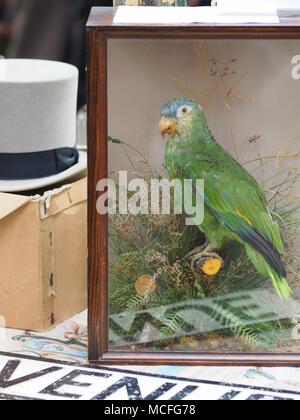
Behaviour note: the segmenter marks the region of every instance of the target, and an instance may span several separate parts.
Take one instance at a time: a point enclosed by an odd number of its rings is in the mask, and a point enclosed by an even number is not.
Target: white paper
[[[233,8],[241,4],[249,7],[249,8],[265,6],[274,7],[275,9],[294,10],[300,10],[300,0],[213,0],[213,4],[219,7],[229,6]]]
[[[217,23],[236,24],[279,24],[280,22],[277,13],[273,15],[274,14],[267,14],[269,15],[264,14],[258,15],[254,13],[250,14],[246,13],[248,14],[219,14]]]
[[[225,10],[230,14],[236,13],[241,14],[241,8],[243,8],[244,12],[247,11],[248,15],[253,14],[254,9],[256,14],[261,14],[264,8],[267,13],[270,13],[274,9],[279,17],[289,17],[300,18],[300,0],[213,0],[212,3],[213,6],[217,6],[221,13],[226,14]]]
[[[215,4],[216,3],[217,7],[226,7],[234,9],[234,8],[239,7],[253,8],[254,7],[274,7],[274,4],[275,0],[216,0]]]
[[[119,6],[114,19],[114,23],[123,24],[160,24],[193,23],[214,22],[218,15],[218,12],[216,8],[208,7],[198,7],[194,8],[190,7],[153,7],[149,6],[145,7],[141,6]]]
[[[273,16],[277,16],[277,10],[273,0],[268,0],[264,1],[260,0],[242,0],[219,0],[217,5],[218,11],[220,15],[225,15],[236,16],[234,15],[242,16],[247,15],[248,17],[251,16],[264,17],[269,18]]]
[[[218,7],[154,7],[132,6],[119,6],[116,14],[114,18],[114,24],[187,24],[191,23],[226,24],[233,24],[237,23],[241,24],[252,23],[264,23],[275,24],[280,22],[274,8],[270,13],[256,14],[256,12],[240,14],[221,13]]]

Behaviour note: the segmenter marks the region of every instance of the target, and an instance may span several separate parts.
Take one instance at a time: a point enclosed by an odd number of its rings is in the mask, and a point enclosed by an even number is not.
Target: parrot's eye
[[[186,106],[182,106],[182,107],[178,109],[177,116],[179,118],[183,117],[187,115],[191,112],[192,109],[190,107]]]

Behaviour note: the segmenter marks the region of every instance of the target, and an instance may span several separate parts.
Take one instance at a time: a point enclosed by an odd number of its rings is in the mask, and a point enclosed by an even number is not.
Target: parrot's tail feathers
[[[285,299],[289,299],[292,293],[292,291],[286,279],[282,277],[272,270],[270,270],[269,274],[273,284],[276,290],[281,297]]]
[[[240,235],[244,240],[254,248],[257,252],[261,254],[268,263],[281,277],[285,278],[287,273],[283,262],[280,254],[274,246],[270,241],[255,230],[255,229],[251,228],[247,234]]]
[[[265,237],[254,228],[247,222],[241,218],[237,218],[235,214],[233,222],[232,215],[227,213],[226,212],[225,216],[223,212],[223,218],[226,217],[228,222],[225,222],[225,226],[234,233],[245,242],[249,248],[249,246],[263,257],[270,267],[276,271],[281,277],[286,278],[286,271],[285,266],[282,260],[282,256],[270,239]],[[237,223],[238,221],[238,227],[232,227]]]
[[[291,296],[292,292],[285,277],[279,273],[271,266],[269,264],[263,256],[250,246],[246,244],[246,250],[249,257],[252,262],[259,272],[266,277],[270,278],[276,291],[282,298],[287,299]]]

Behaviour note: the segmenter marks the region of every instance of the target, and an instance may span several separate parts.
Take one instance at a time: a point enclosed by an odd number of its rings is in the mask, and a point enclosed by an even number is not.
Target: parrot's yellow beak
[[[161,135],[164,137],[168,134],[169,135],[175,134],[177,131],[177,124],[173,121],[166,119],[168,118],[163,117],[160,122],[159,127]]]

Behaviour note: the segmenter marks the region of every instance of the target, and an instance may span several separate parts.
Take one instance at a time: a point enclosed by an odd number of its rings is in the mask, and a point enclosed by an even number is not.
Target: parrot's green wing
[[[283,245],[278,224],[273,219],[268,209],[264,195],[262,191],[254,179],[237,163],[228,170],[228,166],[224,165],[222,169],[210,170],[205,173],[205,195],[204,199],[205,203],[221,224],[245,244],[246,250],[251,260],[261,273],[270,276],[276,288],[280,294],[286,298],[290,296],[291,291],[285,279],[286,275],[286,271],[281,256],[283,252]],[[233,167],[236,169],[232,172]]]
[[[219,172],[221,173],[208,174],[205,179],[205,203],[224,226],[246,242],[262,253],[269,253],[278,258],[283,251],[283,245],[278,225],[273,219],[268,209],[263,195],[260,189],[254,180],[234,178],[227,176],[226,171]],[[276,262],[273,263],[277,266]]]

